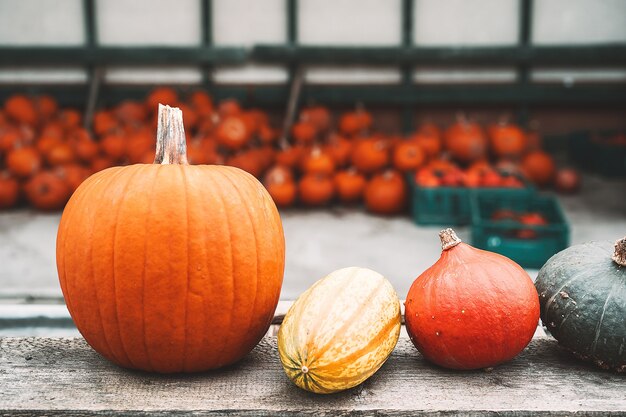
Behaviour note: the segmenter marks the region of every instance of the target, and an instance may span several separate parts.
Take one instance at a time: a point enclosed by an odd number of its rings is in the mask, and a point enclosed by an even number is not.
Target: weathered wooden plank
[[[442,369],[426,363],[407,338],[402,337],[392,356],[377,374],[360,386],[342,393],[325,396],[312,394],[298,389],[285,376],[278,359],[275,337],[266,337],[254,351],[238,364],[227,369],[192,375],[161,376],[121,369],[101,358],[81,339],[25,338],[0,338],[0,415],[175,415],[226,415],[235,411],[240,415],[270,415],[275,416],[298,415],[487,415],[510,416],[535,415],[626,415],[626,380],[624,376],[600,370],[575,360],[560,350],[552,339],[537,337],[517,359],[489,371],[457,372]]]

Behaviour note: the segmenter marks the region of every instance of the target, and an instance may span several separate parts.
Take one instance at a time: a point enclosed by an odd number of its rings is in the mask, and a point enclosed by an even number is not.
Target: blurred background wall
[[[518,0],[415,0],[413,43],[422,46],[448,46],[515,45],[518,35]],[[190,46],[201,44],[200,7],[198,0],[97,0],[97,42],[107,46],[144,45]],[[297,40],[302,44],[389,46],[401,44],[401,0],[299,0]],[[626,41],[626,0],[536,0],[533,10],[532,42],[536,44],[588,44]],[[85,41],[81,0],[0,0],[0,45],[82,45]],[[286,40],[286,0],[213,0],[213,39],[217,46],[251,46],[257,44],[283,44]],[[306,82],[311,83],[393,83],[402,81],[399,68],[358,66],[342,67],[311,65],[306,69]],[[488,69],[415,67],[413,81],[419,84],[473,82],[488,83],[512,83],[518,76],[513,68],[495,66]],[[179,66],[174,62],[167,68],[107,67],[105,83],[199,83],[202,79],[201,69]],[[588,82],[626,83],[626,68],[591,68],[571,70],[566,68],[532,68],[531,82],[572,84]],[[288,78],[287,68],[250,63],[239,67],[216,67],[210,75],[215,83],[235,84],[286,83]],[[10,68],[0,68],[0,83],[86,83],[86,70],[79,68]],[[535,114],[549,130],[558,128],[559,120],[566,118],[583,127],[598,122],[623,127],[624,112],[601,109],[577,109],[564,112],[553,109]],[[437,109],[425,109],[419,115],[437,119]],[[491,109],[475,109],[479,113]]]

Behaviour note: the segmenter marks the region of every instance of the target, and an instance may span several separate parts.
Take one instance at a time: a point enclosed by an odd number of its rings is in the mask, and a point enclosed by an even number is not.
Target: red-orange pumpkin
[[[261,162],[257,154],[252,150],[248,150],[250,151],[241,152],[234,155],[227,159],[227,165],[241,169],[256,177],[260,177],[262,173],[262,167]]]
[[[459,117],[458,121],[447,129],[445,139],[445,145],[452,157],[461,162],[465,163],[469,163],[479,159],[485,158],[487,151],[487,139],[482,129],[477,123],[471,122],[463,117]]]
[[[450,228],[440,232],[443,251],[439,260],[416,279],[409,290],[405,305],[405,322],[410,338],[426,359],[446,368],[459,369],[474,369],[494,366],[512,359],[529,343],[535,331],[539,316],[539,297],[528,274],[516,263],[501,255],[477,249],[462,242]]]
[[[413,141],[403,141],[396,145],[393,151],[393,155],[392,159],[394,167],[399,170],[405,172],[410,171],[414,171],[424,164],[426,156],[420,145]]]
[[[41,167],[42,163],[40,155],[34,147],[24,147],[23,148],[19,148],[12,151],[7,155],[6,164],[8,170],[17,177],[24,178],[28,177],[36,173]]]
[[[373,121],[372,115],[368,112],[361,108],[358,108],[354,111],[345,113],[340,117],[339,124],[339,128],[342,133],[350,136],[363,133],[365,131],[371,128]]]
[[[297,187],[293,179],[293,176],[290,170],[282,166],[275,166],[267,172],[264,178],[264,184],[268,192],[278,207],[288,207],[293,205],[297,197]]]
[[[167,87],[158,87],[153,90],[148,96],[145,101],[146,102],[146,106],[149,111],[153,111],[157,108],[159,104],[170,105],[176,105],[178,102],[178,95],[176,91],[171,88]]]
[[[338,197],[340,201],[346,204],[349,204],[357,202],[361,200],[364,192],[367,181],[365,177],[354,169],[348,169],[337,173],[334,178],[335,185]]]
[[[303,145],[309,145],[315,142],[318,132],[317,128],[314,124],[310,122],[305,120],[301,120],[292,126],[291,133],[296,143]]]
[[[309,174],[302,177],[299,183],[299,193],[300,201],[305,204],[311,206],[322,206],[328,204],[332,199],[335,192],[334,183],[331,177],[321,174]]]
[[[14,128],[9,128],[3,131],[0,131],[0,152],[8,152],[13,149],[19,144],[23,143],[23,139],[21,134],[19,130]]]
[[[19,123],[34,125],[37,123],[38,119],[37,111],[34,102],[28,97],[21,95],[13,95],[6,100],[5,105],[5,113],[12,119]]]
[[[127,142],[125,136],[115,135],[111,134],[104,137],[100,142],[100,146],[105,155],[116,161],[122,159],[126,154],[126,150]]]
[[[409,141],[413,141],[419,145],[424,151],[428,158],[434,158],[440,154],[443,146],[442,141],[440,135],[435,135],[431,133],[426,133],[421,130],[409,137]]]
[[[221,145],[232,150],[237,150],[242,148],[249,142],[251,133],[244,119],[238,115],[231,115],[233,116],[228,116],[221,121],[218,126],[216,132],[216,138]]]
[[[394,214],[403,210],[406,204],[407,198],[407,193],[405,183],[402,174],[396,171],[389,170],[381,174],[374,176],[366,185],[364,197],[366,206],[369,211],[379,214]]]
[[[281,165],[291,168],[298,166],[305,152],[305,148],[298,146],[292,146],[281,150],[276,153],[276,162]]]
[[[335,169],[335,164],[333,158],[318,147],[314,147],[302,160],[302,172],[309,174],[319,174],[332,175]]]
[[[580,189],[582,182],[580,174],[576,170],[569,168],[560,169],[556,172],[554,184],[557,191],[561,193],[568,194],[572,194],[578,192]]]
[[[328,143],[323,149],[329,154],[330,154],[333,159],[338,167],[343,167],[349,163],[352,150],[352,145],[351,141],[343,137],[336,134],[331,134]]]
[[[268,329],[279,297],[284,267],[284,240],[280,218],[272,200],[260,183],[250,175],[234,167],[188,165],[183,151],[185,139],[180,110],[163,106],[160,110],[156,164],[115,167],[93,175],[78,188],[67,205],[60,222],[57,240],[57,265],[62,290],[69,310],[78,328],[89,344],[102,355],[121,366],[165,373],[200,371],[224,366],[239,360],[255,346]]]
[[[62,143],[62,139],[60,137],[52,136],[41,136],[37,141],[35,146],[38,151],[42,154],[46,154],[50,149],[59,144]]]
[[[327,131],[330,127],[331,123],[331,116],[329,111],[327,108],[320,106],[310,106],[303,109],[300,113],[300,117],[302,120],[306,120],[313,124],[319,132],[323,132]]]
[[[380,170],[386,167],[389,163],[389,150],[387,145],[384,140],[375,138],[359,139],[354,146],[351,159],[353,166],[357,168],[360,172],[367,173],[372,173]]]
[[[58,105],[55,99],[50,96],[43,95],[38,97],[34,100],[38,115],[42,120],[48,120],[54,116],[58,109]]]
[[[24,191],[27,199],[32,206],[40,210],[47,211],[51,211],[61,209],[66,203],[71,193],[70,188],[66,182],[52,172],[48,171],[43,171],[33,176],[24,186]]]
[[[8,172],[4,171],[5,172],[0,172],[0,209],[4,209],[12,207],[16,204],[19,196],[19,184]]]
[[[110,158],[111,157],[105,156],[96,156],[91,162],[90,167],[93,172],[98,172],[111,167],[115,165],[115,161]],[[153,157],[152,160],[154,159]]]
[[[491,144],[491,148],[493,152],[497,157],[506,158],[520,157],[528,146],[527,135],[518,126],[504,122],[489,127],[489,133]]]
[[[548,185],[552,181],[556,171],[556,167],[553,158],[548,154],[542,151],[534,151],[529,153],[523,158],[521,167],[523,172],[526,176],[528,178],[536,184],[542,186]]]
[[[54,166],[66,164],[74,162],[75,158],[75,154],[74,150],[70,144],[66,142],[62,142],[53,146],[47,151],[45,156],[47,161],[49,165]]]
[[[77,164],[68,164],[60,166],[55,169],[55,174],[61,178],[66,183],[70,190],[70,192],[74,192],[80,185],[85,180],[90,176],[91,172],[88,168],[85,168]]]
[[[131,124],[137,124],[143,122],[148,116],[147,112],[147,108],[141,103],[135,101],[129,100],[125,100],[117,106],[115,110],[115,114],[119,120],[124,123]]]
[[[93,124],[93,128],[94,132],[98,135],[102,135],[113,132],[118,126],[118,122],[111,112],[102,110],[94,113]]]

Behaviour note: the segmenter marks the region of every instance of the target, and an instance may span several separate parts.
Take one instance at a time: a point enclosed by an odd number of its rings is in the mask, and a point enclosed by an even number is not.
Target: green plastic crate
[[[621,132],[614,130],[594,132],[586,131],[575,132],[570,135],[569,142],[569,150],[571,159],[580,167],[600,174],[606,177],[626,177],[626,147],[610,145],[593,141],[594,135],[605,136],[613,135]]]
[[[408,174],[407,178],[411,191],[411,213],[415,223],[422,225],[432,225],[449,226],[466,225],[471,223],[471,214],[470,199],[471,195],[520,196],[528,196],[534,193],[534,189],[527,181],[525,188],[477,188],[455,187],[421,187],[416,184],[414,174]]]
[[[472,222],[471,229],[471,240],[473,246],[501,254],[512,259],[525,268],[540,269],[551,256],[568,247],[569,243],[569,226],[556,197],[540,195],[521,196],[485,195],[476,194],[471,197]],[[534,230],[536,237],[527,239],[517,237],[516,233],[520,228],[520,224],[516,222],[491,221],[494,210],[508,209],[518,212],[538,212],[545,216],[550,224],[543,226],[533,226],[523,225],[524,229]]]

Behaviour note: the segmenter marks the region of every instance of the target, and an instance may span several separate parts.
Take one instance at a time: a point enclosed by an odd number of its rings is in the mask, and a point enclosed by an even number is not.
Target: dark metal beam
[[[405,48],[411,48],[413,44],[413,39],[414,21],[413,16],[414,0],[402,0],[402,46]],[[413,108],[409,105],[405,105],[402,111],[402,127],[404,132],[407,133],[414,128]],[[413,83],[413,77],[414,67],[409,63],[402,64],[402,83],[406,88],[410,88]]]
[[[211,64],[215,63],[232,64],[242,63],[246,61],[249,54],[245,48],[229,47],[212,48],[208,47],[56,47],[14,47],[2,46],[0,50],[0,66],[49,65],[77,66],[82,65],[148,65]]]
[[[200,21],[202,33],[202,43],[203,47],[208,48],[212,47],[213,43],[213,7],[212,0],[201,0],[200,7],[200,11],[201,17]],[[203,85],[208,88],[212,82],[213,66],[209,64],[202,65],[202,73]]]
[[[532,40],[533,3],[533,0],[519,0],[519,25],[518,46],[525,48],[531,46]],[[528,85],[530,80],[530,65],[525,62],[518,65],[517,80],[518,84],[522,87]],[[527,104],[523,103],[519,109],[518,120],[522,125],[526,126],[528,122],[530,110]]]
[[[514,84],[498,86],[435,86],[417,85],[407,88],[401,84],[394,85],[356,85],[350,86],[332,85],[305,85],[302,90],[302,99],[327,104],[354,105],[358,100],[366,104],[397,105],[498,105],[502,104],[515,105],[526,103],[536,106],[546,105],[573,106],[626,106],[626,88],[623,84],[607,85],[579,85],[569,88],[558,85],[530,85],[524,88]],[[235,98],[249,105],[262,105],[283,107],[289,95],[289,85],[244,86],[240,85],[214,85],[211,92],[217,100],[228,97]],[[63,105],[83,105],[88,85],[44,85],[38,86],[28,85],[2,84],[0,88],[0,101],[15,93],[45,93],[55,95]],[[100,94],[101,104],[108,105],[127,99],[141,99],[154,86],[148,85],[108,85]],[[198,85],[178,86],[181,91],[193,91]]]
[[[528,46],[510,47],[354,47],[330,47],[302,46],[298,47],[259,45],[252,50],[252,59],[268,62],[289,62],[312,63],[389,65],[396,64],[460,65],[488,65],[493,66],[526,64],[531,65],[566,65],[571,66],[608,65],[626,65],[626,44],[610,44],[606,45],[582,46],[550,46],[532,47]]]

